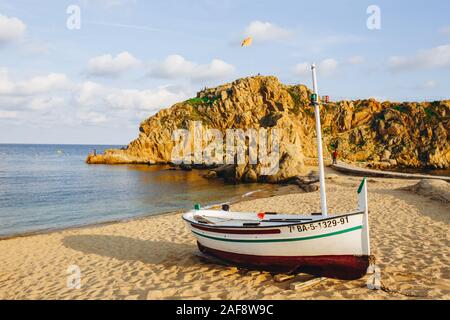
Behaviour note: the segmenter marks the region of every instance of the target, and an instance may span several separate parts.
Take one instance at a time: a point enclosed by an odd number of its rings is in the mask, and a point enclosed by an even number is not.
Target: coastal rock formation
[[[450,162],[449,127],[450,101],[444,101],[413,103],[401,103],[385,102],[381,103],[374,100],[360,100],[351,102],[339,102],[333,105],[334,123],[329,123],[329,133],[326,137],[332,147],[337,146],[342,158],[356,162],[368,162],[368,166],[378,168],[396,167],[448,169]]]
[[[104,154],[89,154],[87,158],[86,162],[90,164],[107,164],[111,165],[116,164],[155,164],[155,160],[149,159],[146,161],[139,156],[128,153],[123,150],[113,149],[105,150]]]
[[[271,136],[276,128],[279,133],[279,169],[273,174],[268,174],[263,170],[261,163],[254,164],[247,153],[245,159],[237,164],[221,165],[221,161],[214,162],[214,172],[208,175],[222,177],[235,182],[241,181],[252,182],[260,181],[271,182],[279,182],[288,180],[300,175],[305,175],[305,158],[317,158],[315,136],[314,110],[309,102],[310,90],[304,85],[287,86],[281,83],[274,77],[256,76],[237,80],[221,86],[200,91],[196,97],[176,104],[170,108],[162,110],[141,123],[139,137],[133,141],[123,150],[106,150],[103,155],[90,155],[86,162],[111,164],[128,163],[174,163],[173,156],[175,143],[174,132],[180,129],[184,129],[191,133],[185,142],[192,149],[191,156],[196,158],[194,141],[195,129],[194,122],[201,123],[203,130],[216,129],[226,141],[227,129],[239,129],[246,133],[252,128],[258,132],[266,130]],[[364,162],[373,167],[381,168],[409,167],[450,169],[450,145],[449,140],[450,116],[450,101],[443,101],[416,103],[379,102],[372,99],[367,100],[345,101],[324,103],[321,112],[325,157],[337,147],[340,159],[352,162]],[[202,150],[212,141],[210,136],[203,135],[199,143]],[[247,136],[245,146],[251,142]],[[224,156],[230,151],[224,149]]]

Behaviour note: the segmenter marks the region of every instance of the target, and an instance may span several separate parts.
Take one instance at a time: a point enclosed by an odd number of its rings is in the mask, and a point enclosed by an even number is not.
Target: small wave
[[[216,203],[210,204],[206,206],[203,207],[203,209],[207,209],[206,210],[211,208],[215,206],[221,206],[226,204],[230,205],[232,201],[225,201],[227,202]]]
[[[248,192],[242,195],[242,198],[248,197],[255,193],[262,191],[263,191],[262,189],[258,189],[258,190]]]

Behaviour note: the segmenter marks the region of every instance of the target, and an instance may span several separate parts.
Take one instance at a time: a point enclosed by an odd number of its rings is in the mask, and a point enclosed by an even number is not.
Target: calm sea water
[[[99,165],[88,165],[84,162],[88,153],[95,148],[99,153],[108,148],[117,148],[122,146],[64,145],[0,145],[0,236],[3,236],[103,222],[187,209],[193,207],[194,203],[208,204],[222,202],[262,188],[261,185],[226,185],[218,180],[208,180],[201,177],[197,171],[169,171],[167,167],[140,165],[107,166]]]

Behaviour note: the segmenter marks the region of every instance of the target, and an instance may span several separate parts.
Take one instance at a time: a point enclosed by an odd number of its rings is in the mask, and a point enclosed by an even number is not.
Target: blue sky
[[[376,97],[381,100],[428,100],[450,98],[450,3],[440,0],[418,1],[375,1],[353,0],[331,1],[281,1],[193,0],[187,1],[101,0],[41,1],[1,0],[0,6],[0,143],[82,143],[125,144],[138,136],[138,125],[142,120],[163,108],[192,96],[200,89],[258,73],[277,76],[282,82],[311,84],[307,64],[317,62],[319,69],[319,90],[333,99]],[[81,12],[80,29],[67,29],[67,7],[77,5]],[[367,26],[367,7],[375,4],[380,10],[380,29],[371,30]],[[251,47],[240,48],[240,42],[247,36],[254,38]]]

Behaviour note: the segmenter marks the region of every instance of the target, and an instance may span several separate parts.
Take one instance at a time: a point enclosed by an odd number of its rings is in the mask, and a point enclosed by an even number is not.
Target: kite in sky
[[[247,37],[249,38],[244,39],[241,45],[241,47],[243,47],[250,46],[252,43],[252,39],[251,37]]]

